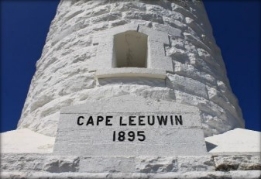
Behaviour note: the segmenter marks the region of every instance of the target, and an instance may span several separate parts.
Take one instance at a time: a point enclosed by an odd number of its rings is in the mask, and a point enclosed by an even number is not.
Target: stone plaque
[[[178,104],[174,102],[164,101],[157,101],[136,96],[123,96],[115,98],[91,101],[86,104],[63,108],[61,112],[55,145],[54,152],[64,155],[97,156],[166,156],[189,155],[202,155],[207,154],[199,112],[196,107]]]

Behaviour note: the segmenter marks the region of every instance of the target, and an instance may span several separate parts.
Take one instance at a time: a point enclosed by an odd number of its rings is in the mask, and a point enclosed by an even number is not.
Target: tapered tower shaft
[[[199,109],[204,130],[205,136],[222,133],[236,127],[245,127],[241,112],[236,98],[233,94],[230,87],[221,53],[214,40],[209,22],[202,2],[198,0],[187,1],[175,0],[144,1],[140,0],[131,1],[117,0],[62,0],[58,6],[57,13],[51,24],[41,58],[36,62],[37,69],[32,80],[28,94],[19,123],[17,128],[29,128],[37,132],[51,136],[55,136],[61,107],[82,104],[90,100],[97,100],[125,95],[134,95],[157,100],[162,100],[195,106]]]

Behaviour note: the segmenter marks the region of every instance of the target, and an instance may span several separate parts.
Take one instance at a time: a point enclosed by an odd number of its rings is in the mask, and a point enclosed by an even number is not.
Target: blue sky
[[[55,14],[56,8],[58,4],[58,0],[19,0],[1,0],[1,132],[14,130],[20,117],[32,77],[35,71],[35,63],[40,57],[45,40],[51,21]],[[242,109],[247,129],[261,131],[260,106],[260,9],[260,1],[215,1],[209,0],[205,2],[205,6],[214,31],[214,35],[218,45],[221,49],[223,58],[225,62],[230,83]]]

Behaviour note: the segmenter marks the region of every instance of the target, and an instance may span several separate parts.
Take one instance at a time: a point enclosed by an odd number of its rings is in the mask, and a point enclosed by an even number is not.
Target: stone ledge
[[[123,173],[144,174],[171,174],[175,173],[177,174],[189,172],[216,172],[249,171],[261,170],[260,156],[218,156],[214,157],[209,155],[200,156],[166,157],[93,157],[66,156],[46,154],[16,154],[12,153],[6,154],[2,153],[1,160],[1,172],[9,173],[20,172],[28,174],[36,172],[54,173],[82,173],[103,174],[108,173],[119,174]]]
[[[230,156],[235,155],[239,156],[239,155],[243,156],[252,155],[260,155],[261,151],[261,145],[260,140],[261,136],[261,132],[245,129],[237,128],[226,132],[222,134],[212,136],[205,138],[205,140],[209,150],[208,151],[213,155],[219,156],[222,155],[228,155]]]
[[[226,132],[223,134],[216,135],[209,137],[205,138],[206,143],[208,152],[213,156],[222,156],[226,155],[231,156],[251,156],[260,155],[260,142],[261,132],[253,131],[245,129],[237,129],[239,128]],[[1,147],[1,153],[12,153],[16,154],[21,153],[23,154],[26,153],[30,154],[35,153],[47,153],[52,154],[53,150],[55,139],[54,137],[49,137],[35,132],[28,129],[19,129],[11,131],[5,132],[0,134],[1,142],[2,146]],[[189,110],[193,110],[190,107]],[[67,110],[63,112],[69,112]]]
[[[150,178],[155,179],[169,179],[173,178],[180,179],[199,179],[197,178],[211,179],[215,178],[216,179],[257,179],[261,177],[261,171],[253,170],[255,171],[240,171],[222,172],[218,171],[210,172],[194,172],[176,173],[154,174],[122,173],[66,173],[61,173],[59,174],[55,173],[35,172],[31,173],[23,172],[2,172],[0,176],[3,179],[20,179],[24,178],[31,179],[39,179],[44,177],[46,179],[87,179],[110,178],[119,179],[126,178],[124,179],[133,178],[146,179]]]
[[[1,153],[48,153],[52,153],[55,140],[55,138],[40,134],[25,128],[23,129],[19,129],[6,132],[0,134],[1,142]]]
[[[144,77],[148,78],[165,79],[166,77],[166,71],[162,70],[153,69],[143,68],[113,68],[111,69],[97,70],[96,75],[98,79],[104,78],[127,77]]]

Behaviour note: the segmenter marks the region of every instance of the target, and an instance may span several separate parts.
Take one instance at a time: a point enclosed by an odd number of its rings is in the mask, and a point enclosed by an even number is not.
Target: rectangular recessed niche
[[[147,46],[148,41],[148,37],[146,34],[140,33],[136,31],[125,31],[127,32],[116,34],[114,37],[114,61],[113,66],[116,68],[131,67],[146,68],[147,66],[147,58],[148,44]]]

